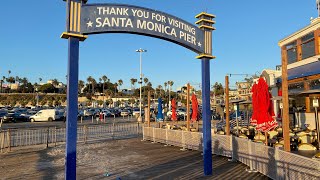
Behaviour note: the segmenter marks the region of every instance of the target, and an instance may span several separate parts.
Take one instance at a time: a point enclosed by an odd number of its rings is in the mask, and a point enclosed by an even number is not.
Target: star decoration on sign
[[[202,46],[202,45],[200,41],[198,43],[199,48],[200,47]]]
[[[90,20],[87,24],[87,27],[92,27],[93,24]]]

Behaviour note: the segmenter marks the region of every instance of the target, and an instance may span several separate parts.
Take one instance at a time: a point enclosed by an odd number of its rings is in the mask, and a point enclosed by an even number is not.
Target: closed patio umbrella
[[[177,119],[176,106],[176,102],[174,98],[173,98],[171,102],[171,106],[172,112],[171,120],[176,121]]]
[[[164,117],[163,118],[162,107],[162,99],[160,98],[158,98],[158,108],[157,121],[163,121]]]
[[[257,123],[256,130],[266,132],[278,126],[277,122],[276,121],[272,116],[274,116],[273,109],[273,108],[269,106],[272,106],[270,94],[268,88],[268,86],[266,82],[263,78],[261,78],[258,80],[257,91],[257,97],[256,95],[257,105],[258,111],[256,115],[257,117]]]
[[[192,99],[191,97],[192,103],[192,111],[191,120],[194,122],[198,120],[198,103],[197,98],[195,94],[192,94]]]

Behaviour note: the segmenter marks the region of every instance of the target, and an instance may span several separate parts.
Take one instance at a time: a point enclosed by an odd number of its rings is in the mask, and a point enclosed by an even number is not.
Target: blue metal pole
[[[212,142],[211,133],[210,104],[210,60],[207,58],[203,58],[201,59],[202,65],[202,110],[203,130],[203,151],[204,171],[204,175],[212,175]]]
[[[68,42],[69,49],[68,50],[68,72],[67,76],[68,80],[67,85],[67,111],[66,124],[67,122],[66,129],[66,141],[65,174],[65,180],[76,180],[76,157],[77,135],[77,125],[78,103],[78,80],[79,58],[79,38],[69,37]]]

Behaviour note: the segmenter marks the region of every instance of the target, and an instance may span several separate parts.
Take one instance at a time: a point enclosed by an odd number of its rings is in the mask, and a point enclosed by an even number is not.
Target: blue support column
[[[76,163],[77,131],[77,125],[78,103],[78,82],[79,60],[79,39],[74,37],[69,37],[68,42],[68,71],[67,78],[68,76],[67,89],[67,111],[66,124],[67,122],[66,129],[66,147],[65,168],[65,180],[76,180]]]
[[[203,130],[203,151],[204,171],[204,175],[212,175],[212,148],[211,127],[211,120],[210,116],[211,112],[210,111],[210,59],[203,57],[205,58],[201,58],[202,66],[202,110]]]

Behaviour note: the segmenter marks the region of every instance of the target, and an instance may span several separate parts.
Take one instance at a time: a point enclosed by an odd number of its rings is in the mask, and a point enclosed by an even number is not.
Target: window
[[[314,33],[312,32],[301,38],[302,43],[301,46],[302,52],[301,56],[302,54],[302,59],[306,59],[307,58],[315,55],[315,48]]]
[[[310,81],[310,85],[309,85],[311,90],[316,89],[320,89],[320,79],[318,79]]]
[[[297,46],[297,42],[295,41],[291,43],[286,45],[287,55],[288,64],[289,64],[293,63],[297,61],[297,51],[296,53]]]
[[[303,91],[304,89],[304,83],[302,82],[297,83],[289,84],[288,87],[289,94],[297,94]]]

